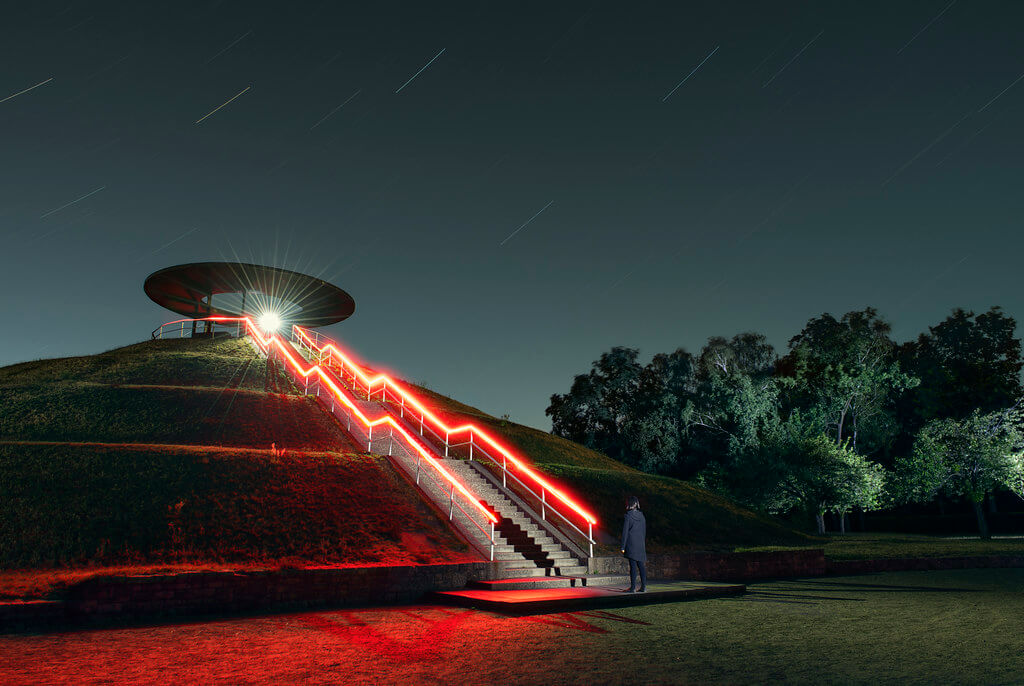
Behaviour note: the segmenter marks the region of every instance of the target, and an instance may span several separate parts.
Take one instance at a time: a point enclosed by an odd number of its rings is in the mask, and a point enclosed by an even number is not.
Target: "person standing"
[[[640,510],[639,501],[636,496],[630,496],[627,502],[627,508],[624,520],[621,549],[622,553],[629,561],[630,573],[630,586],[629,593],[646,591],[646,555],[645,548],[646,526],[645,517]],[[640,586],[638,591],[636,585],[637,572],[639,572],[640,580]]]

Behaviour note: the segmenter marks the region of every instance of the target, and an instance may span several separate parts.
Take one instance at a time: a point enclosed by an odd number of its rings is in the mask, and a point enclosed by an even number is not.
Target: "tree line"
[[[819,533],[825,532],[825,513],[834,512],[842,524],[847,512],[932,500],[939,496],[967,499],[973,506],[981,536],[989,537],[982,500],[996,489],[1010,489],[1024,498],[1024,444],[1020,340],[1015,337],[1016,321],[997,306],[978,314],[960,309],[913,340],[900,345],[891,338],[891,326],[871,307],[836,318],[827,313],[810,320],[781,357],[761,333],[742,333],[730,338],[712,337],[696,355],[683,349],[657,354],[644,366],[636,348],[615,347],[600,356],[587,374],[576,375],[568,393],[553,395],[546,413],[552,419],[552,433],[586,445],[643,471],[685,478],[760,510],[778,514],[806,513],[815,517]]]

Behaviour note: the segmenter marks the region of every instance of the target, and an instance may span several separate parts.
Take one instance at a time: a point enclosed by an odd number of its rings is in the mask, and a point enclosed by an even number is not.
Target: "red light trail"
[[[387,388],[397,394],[424,416],[438,429],[449,436],[461,434],[472,435],[489,445],[510,462],[522,473],[555,497],[590,524],[597,524],[596,518],[556,487],[524,463],[523,459],[516,456],[487,433],[472,423],[451,428],[428,409],[400,383],[385,374],[369,377],[363,372],[363,368],[331,342],[321,346],[316,343],[303,327],[293,326],[293,330],[312,348],[318,350],[321,354],[332,356],[348,369],[351,375],[358,377],[366,387],[368,396],[372,395],[375,387],[381,387],[382,399]]]
[[[350,413],[368,428],[388,424],[398,433],[449,483],[492,522],[498,522],[497,517],[480,503],[476,497],[435,459],[433,455],[389,415],[371,420],[362,413],[352,400],[319,365],[313,364],[305,368],[300,362],[293,347],[274,333],[265,338],[249,317],[207,317],[198,321],[225,322],[244,322],[246,329],[260,348],[269,355],[275,347],[288,362],[294,371],[306,378],[316,375],[321,383],[332,392],[337,399],[349,409]],[[192,320],[183,320],[170,321],[165,326]]]

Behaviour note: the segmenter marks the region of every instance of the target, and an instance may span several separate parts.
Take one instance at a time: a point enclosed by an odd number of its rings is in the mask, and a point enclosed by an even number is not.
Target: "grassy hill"
[[[234,564],[399,564],[469,559],[472,554],[383,458],[361,454],[336,424],[278,370],[254,354],[247,341],[220,338],[150,341],[91,356],[29,362],[0,369],[0,533],[0,569],[216,562]],[[808,539],[776,523],[684,482],[644,474],[578,444],[492,416],[421,388],[424,398],[451,421],[479,421],[579,497],[600,518],[608,551],[612,549],[626,495],[639,495],[649,520],[651,550],[728,549],[738,546],[799,545]]]
[[[606,549],[616,551],[618,543],[614,540],[622,521],[626,498],[631,494],[639,497],[648,522],[648,549],[654,551],[707,550],[731,550],[739,546],[774,545],[809,545],[814,540],[783,525],[772,518],[749,511],[726,499],[677,479],[646,474],[581,445],[539,430],[498,418],[422,387],[412,386],[446,422],[460,424],[468,418],[503,440],[519,454],[527,457],[540,469],[550,475],[590,508],[600,522]]]
[[[29,362],[0,369],[0,568],[201,562],[288,564],[406,564],[470,559],[468,550],[384,458],[361,454],[336,423],[274,368],[257,356],[246,341],[223,338],[145,342],[93,356]]]

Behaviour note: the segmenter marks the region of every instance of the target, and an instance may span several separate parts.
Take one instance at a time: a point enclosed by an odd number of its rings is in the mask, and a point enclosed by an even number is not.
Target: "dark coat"
[[[621,550],[625,550],[625,558],[646,562],[645,540],[646,532],[646,524],[644,515],[637,509],[626,511],[623,529]]]

